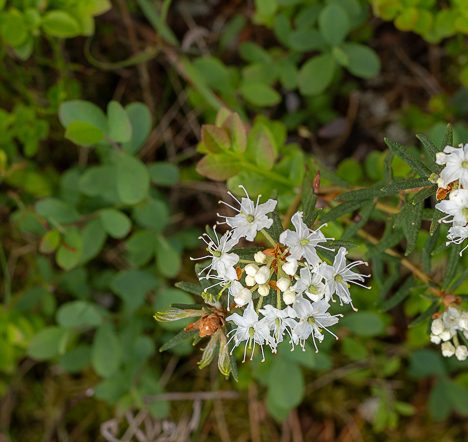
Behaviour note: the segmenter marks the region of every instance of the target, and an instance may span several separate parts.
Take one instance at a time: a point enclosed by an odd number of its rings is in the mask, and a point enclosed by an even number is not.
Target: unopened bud
[[[296,259],[292,258],[287,258],[287,261],[284,265],[283,263],[282,269],[287,275],[291,276],[295,275],[298,267],[298,263]]]
[[[258,291],[259,295],[264,297],[268,295],[270,291],[270,288],[268,284],[263,284],[258,287]]]
[[[260,264],[264,264],[266,261],[267,256],[261,251],[260,251],[256,253],[255,252],[254,259],[255,261]]]
[[[200,369],[202,369],[209,365],[212,361],[215,354],[215,351],[219,340],[220,332],[218,332],[213,335],[212,335],[203,351],[201,360],[197,363]]]
[[[248,264],[244,269],[247,275],[250,276],[254,277],[257,273],[259,271],[259,267],[255,264]]]
[[[222,332],[220,335],[220,343],[218,361],[218,368],[221,373],[225,376],[229,376],[231,369],[231,361],[228,348],[226,336]]]
[[[455,348],[451,342],[444,342],[441,347],[442,351],[442,355],[445,357],[450,357],[454,355],[455,353]]]
[[[455,355],[456,357],[459,361],[463,361],[467,359],[468,355],[468,350],[466,346],[464,345],[459,345],[456,349],[455,351]]]
[[[188,309],[187,310],[175,308],[170,308],[166,311],[158,312],[155,313],[154,318],[159,322],[169,322],[187,318],[195,317],[204,315],[202,310]]]
[[[236,295],[234,299],[234,300],[236,304],[237,305],[241,307],[247,304],[251,301],[252,297],[252,294],[250,290],[246,288],[242,288]]]
[[[285,278],[283,277],[279,279],[278,279],[276,283],[276,285],[281,292],[285,292],[290,286],[291,282],[289,278]]]
[[[268,267],[264,266],[259,269],[255,276],[255,279],[256,283],[261,285],[267,283],[270,277],[270,270]]]
[[[256,283],[255,278],[252,276],[247,275],[245,278],[245,284],[249,287],[251,287],[255,285]]]
[[[296,294],[293,290],[287,289],[283,294],[283,301],[284,301],[286,305],[290,305],[294,303],[296,299]]]

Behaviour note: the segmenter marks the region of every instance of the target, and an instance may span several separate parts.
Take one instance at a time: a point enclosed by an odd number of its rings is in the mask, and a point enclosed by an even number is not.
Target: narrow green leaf
[[[442,285],[442,289],[447,289],[457,273],[457,270],[460,263],[460,258],[459,254],[462,246],[462,244],[456,245],[458,244],[452,244],[448,247],[449,251],[449,254],[446,265],[446,269],[443,280]]]
[[[163,352],[178,345],[182,342],[195,336],[198,332],[198,330],[194,329],[189,331],[182,330],[173,337],[167,341],[160,347],[159,352]]]
[[[428,309],[427,309],[421,314],[414,319],[409,325],[409,327],[413,327],[427,320],[432,317],[432,316],[439,308],[439,303],[438,301],[434,301]]]
[[[203,289],[199,284],[188,282],[180,281],[175,284],[176,287],[179,288],[184,291],[191,294],[200,296],[203,290]]]
[[[414,282],[413,278],[410,275],[405,281],[392,296],[384,300],[379,306],[381,311],[387,311],[392,309],[398,305],[402,302],[409,296]]]
[[[387,145],[393,153],[397,155],[405,161],[415,172],[424,177],[428,177],[431,173],[429,169],[426,167],[417,154],[413,153],[410,149],[398,143],[387,138],[383,139]]]

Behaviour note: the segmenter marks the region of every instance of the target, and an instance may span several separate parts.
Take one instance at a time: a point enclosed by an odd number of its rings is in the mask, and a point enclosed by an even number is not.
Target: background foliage
[[[467,293],[466,263],[445,248],[442,234],[429,237],[428,194],[406,197],[417,209],[403,210],[399,196],[369,201],[369,194],[350,193],[337,204],[334,189],[377,188],[390,180],[408,180],[426,176],[431,163],[413,134],[424,133],[438,147],[443,144],[446,122],[453,123],[455,143],[467,140],[468,61],[466,57],[467,8],[464,1],[259,0],[248,2],[56,0],[0,0],[0,175],[1,263],[0,354],[1,434],[9,440],[95,440],[106,435],[106,423],[117,421],[124,432],[129,426],[129,416],[155,423],[164,418],[174,436],[191,430],[194,440],[279,440],[281,436],[295,440],[397,440],[402,427],[411,439],[462,440],[468,412],[466,364],[445,359],[428,342],[427,321],[416,319],[430,310],[433,300],[401,263],[402,258],[419,263],[432,278],[459,295]],[[307,172],[319,169],[328,196],[319,199],[319,208],[331,205],[341,220],[330,223],[324,233],[345,239],[358,236],[353,255],[370,257],[374,276],[371,291],[356,290],[357,313],[348,316],[339,332],[341,341],[325,340],[321,352],[285,352],[263,364],[254,361],[239,368],[239,382],[221,380],[214,372],[197,370],[199,349],[184,343],[161,355],[156,351],[184,326],[177,323],[155,326],[152,315],[172,303],[192,303],[192,296],[173,286],[176,280],[195,280],[189,256],[197,253],[199,232],[216,217],[218,199],[241,183],[253,194],[277,197],[283,214],[291,206]],[[240,114],[226,122],[230,135],[246,121],[250,126],[246,139],[227,139],[218,130],[228,116],[218,109],[228,108]],[[199,402],[213,391],[226,390],[213,401]],[[399,144],[384,145],[384,136],[411,147],[402,151]],[[201,407],[196,426],[186,422]],[[331,221],[330,212],[322,211],[321,221]],[[382,253],[388,248],[396,249],[397,257]],[[163,392],[184,392],[185,396],[172,396]]]

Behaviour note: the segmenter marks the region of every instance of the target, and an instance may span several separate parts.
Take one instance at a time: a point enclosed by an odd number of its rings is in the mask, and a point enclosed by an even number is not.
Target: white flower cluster
[[[437,209],[446,214],[440,221],[452,224],[447,235],[447,245],[452,243],[457,244],[463,243],[468,237],[468,144],[458,146],[458,148],[446,146],[443,152],[438,153],[436,159],[436,163],[445,166],[441,172],[437,184],[441,188],[450,190],[448,199],[442,201],[435,205]],[[460,255],[468,248],[467,244],[460,253]]]
[[[457,308],[453,307],[449,307],[440,317],[433,320],[431,326],[431,341],[436,344],[441,344],[441,348],[443,356],[448,357],[455,355],[458,360],[463,361],[467,359],[468,355],[468,350],[466,345],[460,345],[458,333],[463,334],[468,340],[468,311],[461,311]]]
[[[208,255],[198,259],[209,259],[210,263],[200,272],[200,278],[217,281],[208,288],[219,287],[218,299],[227,291],[227,310],[234,308],[241,309],[240,314],[236,312],[227,317],[226,322],[233,324],[229,341],[234,343],[233,350],[244,342],[244,361],[249,348],[253,357],[255,347],[260,346],[263,355],[263,346],[268,345],[274,353],[279,345],[286,337],[293,349],[297,344],[304,350],[306,341],[311,338],[317,352],[317,343],[324,339],[324,330],[336,337],[328,328],[338,322],[340,315],[329,314],[330,301],[337,297],[341,305],[348,304],[354,309],[349,289],[351,283],[367,288],[362,284],[369,275],[362,275],[353,271],[354,267],[366,263],[361,260],[346,264],[347,251],[343,246],[337,251],[332,265],[323,261],[317,253],[317,249],[333,250],[324,245],[328,240],[320,230],[312,230],[304,223],[302,211],[295,213],[291,219],[294,229],[282,231],[278,242],[274,241],[266,230],[272,226],[274,220],[269,216],[278,203],[270,198],[266,203],[253,202],[243,187],[246,197],[239,200],[230,193],[240,207],[235,207],[220,201],[238,213],[234,216],[222,217],[231,229],[219,237],[214,228],[215,239],[206,234],[201,237],[207,245]],[[233,250],[241,239],[253,242],[260,231],[272,247],[256,252],[253,260],[243,259]],[[234,304],[229,303],[232,297]]]

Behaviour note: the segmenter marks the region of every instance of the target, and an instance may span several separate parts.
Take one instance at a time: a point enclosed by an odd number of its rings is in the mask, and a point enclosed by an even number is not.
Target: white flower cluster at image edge
[[[463,361],[467,359],[468,355],[468,350],[466,345],[460,345],[459,340],[458,333],[462,333],[468,340],[468,311],[461,311],[457,308],[453,307],[449,307],[440,317],[433,320],[431,326],[431,341],[436,344],[441,344],[441,349],[443,356],[450,357],[454,355],[458,360]]]
[[[451,224],[447,237],[447,245],[452,243],[457,244],[463,243],[468,237],[468,144],[458,146],[458,148],[446,146],[443,152],[438,153],[436,159],[436,163],[445,166],[440,173],[437,183],[440,188],[446,189],[450,189],[449,198],[439,202],[436,206],[436,208],[447,215],[440,221]],[[468,247],[467,244],[460,253],[461,256]]]

